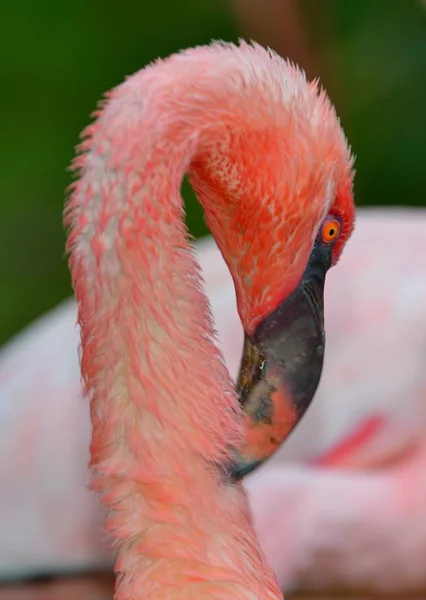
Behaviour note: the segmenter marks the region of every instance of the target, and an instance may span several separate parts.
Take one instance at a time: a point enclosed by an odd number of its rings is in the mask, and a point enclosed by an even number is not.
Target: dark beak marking
[[[231,449],[231,464],[221,466],[221,471],[230,482],[239,479],[255,469],[276,452],[300,419],[310,404],[317,388],[322,370],[324,351],[323,293],[326,274],[331,264],[332,246],[322,244],[318,239],[313,248],[304,274],[299,284],[289,297],[259,324],[252,336],[245,336],[243,355],[237,385],[237,391],[243,411],[243,424],[246,437],[241,447]]]

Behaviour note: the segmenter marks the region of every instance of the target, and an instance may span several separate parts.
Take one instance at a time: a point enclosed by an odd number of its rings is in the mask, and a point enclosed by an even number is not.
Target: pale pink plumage
[[[424,473],[426,406],[424,356],[426,337],[426,265],[422,249],[426,235],[426,214],[422,211],[360,210],[357,227],[338,269],[330,271],[326,288],[326,322],[328,342],[324,372],[314,403],[279,455],[248,481],[259,538],[285,590],[303,585],[354,586],[401,592],[426,585],[423,566],[426,551],[425,502],[416,513],[412,508],[426,493]],[[0,576],[72,569],[110,568],[113,562],[102,533],[103,512],[93,495],[84,488],[89,478],[86,469],[90,431],[88,407],[81,397],[77,353],[76,306],[71,300],[44,316],[0,352],[0,467],[4,484],[0,490],[1,523],[0,552]],[[237,316],[232,279],[214,243],[208,238],[196,246],[222,347],[231,375],[237,374],[243,333]],[[360,449],[356,458],[359,468],[325,470],[306,465],[376,415],[384,418],[385,428]],[[390,458],[386,471],[368,470],[362,464],[383,462],[382,458]],[[411,455],[402,451],[412,439],[419,441]],[[399,557],[396,551],[410,545],[410,557]],[[378,308],[387,308],[381,321],[376,318]]]

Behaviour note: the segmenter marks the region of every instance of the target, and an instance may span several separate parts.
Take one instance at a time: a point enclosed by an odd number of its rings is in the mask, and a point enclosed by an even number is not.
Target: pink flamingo
[[[323,345],[322,295],[326,271],[337,259],[353,226],[352,159],[332,106],[316,84],[308,84],[302,73],[272,52],[255,45],[215,44],[176,55],[142,70],[113,91],[86,134],[76,166],[81,173],[66,211],[72,279],[78,303],[82,345],[81,369],[91,404],[93,485],[109,510],[106,527],[118,546],[116,598],[123,599],[176,597],[281,598],[276,580],[254,536],[243,486],[235,479],[253,469],[276,450],[305,409],[316,388],[322,367]],[[239,386],[242,410],[215,341],[210,312],[184,226],[180,185],[187,171],[205,211],[207,221],[232,275],[245,341]]]
[[[313,404],[277,456],[245,481],[257,534],[267,558],[276,571],[281,589],[351,587],[402,593],[426,588],[426,578],[423,567],[426,550],[426,532],[421,528],[426,519],[425,502],[414,512],[411,507],[426,494],[423,459],[426,451],[425,422],[426,376],[423,361],[426,326],[424,311],[426,296],[426,258],[422,250],[426,233],[426,210],[362,210],[358,211],[356,229],[338,267],[330,272],[325,293],[326,353],[322,378]],[[86,486],[90,429],[88,407],[81,397],[75,303],[68,300],[23,331],[0,352],[0,469],[3,485],[0,491],[1,522],[0,553],[0,576],[26,577],[32,574],[111,569],[113,556],[102,534],[103,512]],[[224,356],[232,376],[236,377],[244,333],[238,317],[231,277],[214,242],[206,237],[196,247]],[[408,559],[398,555],[399,536],[412,548]]]

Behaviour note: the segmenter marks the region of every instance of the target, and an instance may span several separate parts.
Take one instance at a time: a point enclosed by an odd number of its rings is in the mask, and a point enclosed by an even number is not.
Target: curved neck
[[[82,345],[82,374],[90,397],[93,432],[91,450],[94,484],[110,511],[107,528],[119,545],[117,599],[132,600],[167,597],[280,598],[278,587],[253,534],[243,487],[223,482],[214,464],[226,460],[228,447],[239,441],[238,405],[233,386],[215,343],[208,303],[202,292],[198,266],[188,245],[180,191],[181,180],[199,147],[202,127],[187,121],[178,110],[162,113],[161,124],[152,108],[165,91],[156,89],[148,69],[117,89],[82,146],[86,153],[79,161],[81,175],[69,205],[71,267],[79,311]],[[151,94],[152,102],[145,105],[143,99]]]

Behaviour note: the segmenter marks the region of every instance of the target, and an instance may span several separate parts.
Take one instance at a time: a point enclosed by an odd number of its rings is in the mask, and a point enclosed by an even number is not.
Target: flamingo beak
[[[238,479],[251,472],[276,452],[308,408],[316,391],[322,372],[325,343],[324,324],[324,287],[326,274],[331,264],[331,248],[316,241],[307,266],[298,287],[270,314],[258,325],[252,336],[246,335],[237,388],[243,412],[245,438],[242,447],[233,450],[234,461],[231,468],[231,475]]]

